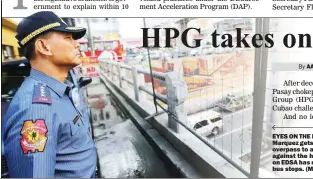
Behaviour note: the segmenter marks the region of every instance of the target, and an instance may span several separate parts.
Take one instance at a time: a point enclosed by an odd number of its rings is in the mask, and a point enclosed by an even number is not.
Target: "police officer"
[[[22,177],[51,178],[55,177],[88,178],[95,176],[96,160],[96,149],[90,133],[88,120],[74,105],[71,97],[72,85],[66,79],[69,71],[74,67],[81,63],[81,58],[79,50],[79,45],[75,40],[83,37],[86,32],[86,28],[70,27],[60,18],[52,12],[46,11],[42,11],[25,18],[18,24],[16,37],[20,46],[25,49],[25,57],[30,60],[31,68],[30,76],[27,77],[12,100],[6,116],[7,123],[4,135],[4,139],[5,155],[8,163],[9,173],[10,177],[18,178]]]

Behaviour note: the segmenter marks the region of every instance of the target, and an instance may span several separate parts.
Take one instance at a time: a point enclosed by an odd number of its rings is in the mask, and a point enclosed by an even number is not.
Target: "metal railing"
[[[186,112],[191,107],[207,110],[215,110],[222,114],[222,133],[210,138],[196,132],[193,128],[194,124],[189,124],[184,120],[185,116],[180,117],[177,105],[181,104],[174,98],[178,98],[176,93],[171,94],[171,89],[175,89],[170,84],[167,73],[153,72],[153,76],[157,79],[166,84],[166,95],[157,92],[155,96],[160,101],[168,105],[166,111],[169,115],[169,123],[172,121],[179,123],[195,136],[230,163],[247,176],[255,178],[263,174],[267,174],[264,170],[271,172],[270,165],[262,166],[270,157],[272,126],[274,124],[283,126],[283,120],[277,119],[271,110],[268,114],[264,114],[264,106],[267,113],[271,108],[271,95],[264,95],[277,85],[278,77],[265,64],[268,63],[268,55],[272,55],[272,59],[288,58],[285,49],[278,49],[274,48],[267,50],[263,48],[257,49],[244,49],[239,57],[235,56],[230,60],[231,53],[226,54],[218,52],[218,49],[202,58],[211,63],[205,66],[216,67],[211,69],[207,68],[206,74],[210,74],[215,73],[212,77],[214,84],[195,90],[190,90],[188,100],[183,101],[188,107],[180,111]],[[152,96],[153,92],[146,86],[138,76],[143,75],[150,75],[149,70],[118,64],[115,71],[110,65],[106,68],[112,75],[112,79],[117,76],[120,81],[120,87],[122,82],[128,83],[134,86],[134,91],[137,101],[140,101],[140,93],[143,92]],[[225,99],[227,95],[237,93],[238,90],[244,93],[253,92],[252,102],[252,106],[245,107],[241,110],[231,111],[222,111],[220,107],[215,107],[215,102]],[[283,34],[281,25],[277,24],[269,25],[269,19],[255,19],[251,22],[247,33],[255,33],[266,34],[269,32],[275,32]],[[180,70],[184,68],[183,59],[170,61],[178,67],[174,70]],[[272,79],[275,86],[266,84],[266,72],[268,72],[268,78]],[[201,111],[196,111],[189,110],[199,115],[195,115],[196,118],[205,117],[205,112],[202,116]],[[121,70],[131,71],[131,75],[125,76]],[[198,81],[188,78],[190,85]],[[282,25],[291,24],[287,19],[283,21]],[[293,53],[299,55],[299,59],[302,52],[295,52]],[[130,80],[129,76],[138,78],[134,80]],[[236,70],[227,66],[233,67],[237,65]],[[243,62],[238,66],[236,62]],[[219,64],[225,66],[221,69]],[[267,100],[270,104],[265,105]],[[302,25],[305,26],[305,20]],[[188,66],[187,62],[184,66]],[[263,150],[266,146],[267,150]]]
[[[101,62],[105,64],[107,64],[102,66],[102,68],[105,72],[110,74],[112,80],[115,80],[115,77],[117,77],[117,81],[119,81],[119,87],[123,89],[123,84],[122,86],[123,81],[124,81],[133,86],[134,90],[135,99],[139,102],[140,100],[140,92],[142,91],[149,95],[153,96],[153,91],[144,85],[145,83],[143,77],[142,79],[142,75],[146,75],[150,76],[150,74],[149,70],[133,67],[113,62]],[[165,79],[166,73],[156,72],[152,72],[154,78],[159,80],[163,83],[165,83]],[[156,93],[156,98],[165,104],[167,104],[167,97],[164,95],[160,93]],[[131,76],[132,80],[131,81],[129,77],[123,76],[125,75],[125,71],[124,70],[131,72]]]
[[[155,94],[157,99],[167,105],[167,109],[166,109],[160,105],[161,108],[168,114],[169,126],[173,131],[178,132],[181,130],[178,124],[179,123],[181,127],[185,129],[191,133],[201,141],[222,157],[240,171],[247,176],[249,176],[249,173],[229,157],[214,145],[202,136],[196,132],[193,128],[188,125],[187,119],[187,115],[184,110],[184,102],[188,94],[183,95],[178,91],[185,89],[187,92],[187,87],[185,82],[176,75],[172,76],[176,72],[171,72],[165,73],[152,71],[153,77],[159,80],[165,84],[166,88],[166,95],[156,92]],[[123,64],[111,61],[107,61],[105,62],[101,62],[101,70],[107,74],[107,78],[113,81],[117,81],[120,88],[126,88],[124,82],[133,86],[135,99],[139,103],[142,99],[140,93],[144,92],[149,95],[153,96],[153,91],[148,89],[145,85],[144,78],[143,80],[142,75],[149,75],[150,77],[150,72],[147,70],[142,68],[127,66]],[[132,72],[127,78],[125,71]],[[184,85],[178,86],[176,85],[180,83],[183,83]],[[131,75],[132,80],[130,78]]]
[[[155,105],[159,107],[164,111],[168,113],[168,127],[175,132],[179,132],[179,128],[176,117],[178,117],[179,121],[186,121],[187,116],[184,111],[184,102],[187,97],[188,92],[186,83],[182,79],[177,72],[173,72],[165,73],[152,71],[153,78],[151,78],[150,71],[139,67],[133,66],[129,66],[116,62],[108,60],[100,62],[100,69],[105,73],[107,73],[107,78],[111,78],[112,81],[116,81],[119,88],[123,89],[127,88],[126,84],[130,84],[133,89],[134,100],[138,102],[148,101],[144,94],[150,95],[156,99]],[[158,80],[161,85],[163,93],[158,92],[153,90],[153,88],[149,89],[150,85],[148,84],[153,81]],[[158,111],[155,112],[158,114]]]

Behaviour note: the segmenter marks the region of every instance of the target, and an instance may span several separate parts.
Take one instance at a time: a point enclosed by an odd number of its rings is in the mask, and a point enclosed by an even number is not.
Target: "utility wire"
[[[151,79],[152,83],[153,97],[155,107],[156,111],[156,113],[158,112],[157,107],[156,97],[155,92],[154,82],[154,78],[152,72],[152,68],[150,55],[149,48],[149,42],[148,40],[148,45],[147,49],[149,62],[150,72]],[[146,23],[145,18],[143,18],[144,28],[146,28]]]

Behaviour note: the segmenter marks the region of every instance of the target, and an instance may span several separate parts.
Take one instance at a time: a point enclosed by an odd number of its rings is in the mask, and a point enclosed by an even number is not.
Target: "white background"
[[[238,10],[227,9],[229,10],[218,10],[214,11],[201,9],[203,10],[165,10],[161,9],[153,10],[139,10],[139,4],[153,4],[151,3],[159,4],[163,4],[163,1],[157,2],[144,2],[140,0],[126,0],[123,2],[119,2],[120,6],[120,9],[102,10],[98,9],[96,10],[73,10],[75,9],[67,10],[64,9],[60,10],[52,10],[60,16],[65,17],[183,17],[251,17],[313,17],[313,10],[295,11],[288,10],[282,11],[272,11],[272,4],[277,2],[270,0],[260,0],[257,2],[248,2],[251,6],[252,9],[248,10],[246,9]],[[101,1],[89,2],[80,1],[58,2],[51,3],[50,1],[40,1],[34,2],[34,0],[24,0],[24,6],[29,8],[26,10],[17,10],[13,9],[17,4],[17,0],[2,0],[2,6],[3,4],[2,13],[2,17],[24,17],[34,13],[43,10],[33,10],[33,6],[36,4],[62,4],[62,9],[64,4],[89,4],[91,3],[97,5],[106,3],[110,2]],[[245,3],[243,2],[233,2],[229,1],[225,2],[218,2],[215,0],[212,2],[196,2],[195,0],[192,2],[169,2],[164,4],[185,4],[189,3],[198,4],[202,3],[208,5],[218,4],[222,5],[236,3]],[[285,5],[304,5],[306,10],[306,4],[313,4],[313,2],[289,2],[278,2],[276,4]],[[122,3],[129,4],[129,9],[121,9]]]

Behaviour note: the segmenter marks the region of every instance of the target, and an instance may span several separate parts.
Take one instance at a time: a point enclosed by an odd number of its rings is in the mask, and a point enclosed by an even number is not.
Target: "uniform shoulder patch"
[[[52,102],[50,92],[47,86],[41,83],[37,83],[39,84],[35,84],[35,85],[32,98],[32,102],[35,103],[51,104]]]
[[[29,152],[35,153],[36,152],[43,152],[45,148],[46,143],[48,139],[46,135],[48,131],[44,120],[40,119],[35,122],[31,121],[33,120],[28,120],[24,121],[23,126],[20,132],[21,136],[22,134],[22,140],[21,138],[20,143],[23,153],[26,154]]]

